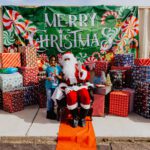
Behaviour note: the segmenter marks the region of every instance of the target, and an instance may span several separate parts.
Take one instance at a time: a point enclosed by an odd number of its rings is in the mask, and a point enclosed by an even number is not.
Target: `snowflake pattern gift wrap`
[[[3,92],[6,91],[10,91],[21,88],[22,86],[23,88],[23,77],[20,73],[16,72],[17,73],[9,74],[0,74],[0,88]]]
[[[114,61],[115,66],[133,66],[134,64],[134,55],[132,54],[115,54]]]
[[[150,118],[150,82],[145,82],[137,81],[136,84],[135,92],[134,107],[134,111],[138,114],[143,116],[147,118]]]

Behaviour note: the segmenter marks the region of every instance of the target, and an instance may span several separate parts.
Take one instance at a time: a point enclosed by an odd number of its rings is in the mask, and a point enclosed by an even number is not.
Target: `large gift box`
[[[15,91],[3,92],[3,109],[6,111],[11,113],[14,112],[20,111],[24,109],[23,98],[23,91],[21,90],[17,90]]]
[[[124,76],[123,87],[131,87],[132,79],[131,77],[132,73],[131,66],[111,66],[111,70],[120,70],[124,71]]]
[[[136,83],[135,93],[134,106],[134,111],[140,115],[141,115],[147,118],[150,118],[150,82],[143,82],[139,81],[137,82]]]
[[[19,47],[19,51],[21,52],[21,62],[23,67],[37,67],[37,57],[36,48],[32,46],[21,46],[23,47]]]
[[[40,81],[38,86],[36,86],[36,92],[38,92],[37,95],[38,95],[38,99],[37,99],[39,107],[41,108],[45,108],[46,106],[47,99],[46,95],[45,82],[44,81]]]
[[[132,88],[135,88],[136,86],[136,82],[139,81],[148,81],[149,83],[150,79],[150,66],[133,66],[132,69],[132,80],[133,80],[132,84]]]
[[[115,54],[114,58],[114,62],[115,66],[133,66],[134,64],[134,54]]]
[[[105,96],[104,95],[94,94],[94,100],[93,104],[92,108],[93,106],[93,111],[92,115],[95,116],[104,116],[104,109],[105,105],[104,107],[105,103]]]
[[[21,88],[22,86],[23,88],[23,77],[20,73],[16,72],[17,73],[9,74],[0,74],[0,88],[3,92],[6,91],[10,91]]]
[[[28,87],[24,87],[22,88],[23,92],[23,94],[24,98],[23,96],[24,100],[24,106],[27,106],[37,104],[38,96],[37,91],[36,93],[35,89],[36,91],[35,86],[26,86]]]
[[[23,76],[23,85],[26,86],[31,86],[37,84],[38,84],[38,67],[20,67],[19,70]]]
[[[138,58],[134,60],[134,64],[138,66],[150,66],[150,58],[145,59],[147,58]]]
[[[0,68],[16,67],[20,67],[21,66],[21,62],[20,53],[0,53]]]
[[[129,109],[130,93],[125,91],[114,91],[110,93],[110,100],[109,113],[111,114],[125,117],[128,116],[129,110]]]

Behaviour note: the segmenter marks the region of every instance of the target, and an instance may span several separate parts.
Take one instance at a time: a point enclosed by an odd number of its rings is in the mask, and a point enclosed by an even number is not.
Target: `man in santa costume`
[[[67,87],[66,85],[65,91],[66,97],[67,107],[70,111],[73,117],[72,124],[73,127],[77,127],[79,123],[80,127],[84,127],[86,124],[85,118],[87,115],[88,111],[90,108],[90,98],[88,90],[88,86],[86,84],[87,81],[89,80],[90,76],[89,72],[87,71],[83,65],[79,64],[74,56],[71,52],[67,52],[62,56],[62,60],[61,62],[63,69],[64,79],[66,83]],[[78,102],[80,103],[81,109],[78,113]],[[79,113],[80,111],[80,115]]]

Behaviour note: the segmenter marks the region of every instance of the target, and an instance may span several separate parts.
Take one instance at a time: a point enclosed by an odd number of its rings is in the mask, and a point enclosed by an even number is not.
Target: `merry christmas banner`
[[[99,52],[104,59],[109,60],[113,58],[115,53],[119,54],[128,53],[134,53],[135,56],[137,56],[138,50],[139,29],[138,16],[138,8],[134,7],[122,6],[124,7],[116,6],[94,6],[72,7],[45,6],[29,8],[22,7],[16,6],[3,6],[3,24],[4,28],[3,35],[4,48],[17,47],[20,45],[26,45],[30,44],[35,46],[38,52],[43,52],[47,54],[47,55],[63,53],[67,51],[72,51],[76,55],[77,59],[81,62],[87,61],[94,52]]]

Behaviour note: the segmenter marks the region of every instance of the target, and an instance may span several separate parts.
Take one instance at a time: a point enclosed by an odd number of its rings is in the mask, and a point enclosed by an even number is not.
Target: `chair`
[[[60,121],[62,120],[63,114],[67,109],[66,97],[64,97],[61,101],[60,99],[57,109],[57,120]],[[91,86],[89,86],[88,89],[91,101],[90,107],[89,111],[87,115],[88,116],[90,117],[90,120],[92,120],[92,116],[93,110],[92,105],[94,101],[94,93],[93,95],[94,91],[94,88]],[[80,109],[81,108],[79,103],[78,108]]]

